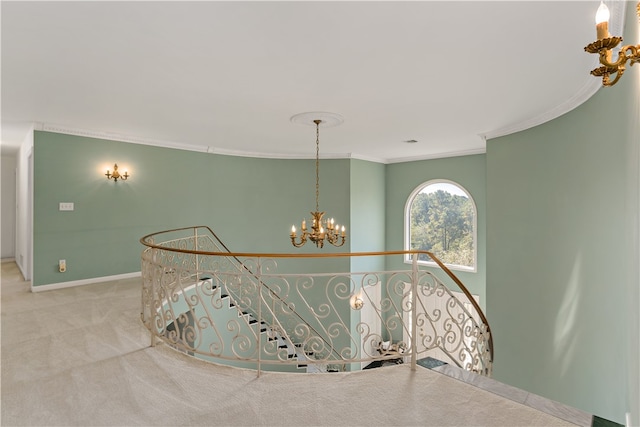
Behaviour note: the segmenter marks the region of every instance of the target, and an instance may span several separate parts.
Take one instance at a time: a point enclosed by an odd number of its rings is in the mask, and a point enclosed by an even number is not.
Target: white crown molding
[[[486,154],[486,147],[481,148],[449,152],[435,154],[433,155],[418,156],[401,158],[390,159],[385,163],[389,164],[410,162],[415,161],[430,160],[471,155]]]
[[[178,149],[189,151],[208,152],[208,147],[201,146],[147,138],[134,137],[117,133],[84,129],[67,126],[45,123],[39,123],[35,126],[35,130],[78,136],[82,136],[100,139],[154,146]]]
[[[297,154],[275,153],[245,151],[222,149],[209,146],[207,147],[147,138],[141,138],[117,133],[84,129],[68,126],[46,123],[35,123],[34,130],[101,139],[167,148],[221,155],[240,157],[274,159],[289,159],[293,160],[316,159],[313,154]],[[442,153],[420,156],[387,159],[363,155],[356,153],[327,153],[319,155],[321,159],[354,159],[384,164],[398,163],[443,158],[479,154],[485,153],[486,148]]]
[[[219,149],[214,147],[209,147],[206,151],[207,153],[240,157],[275,159],[292,159],[296,160],[307,159],[315,159],[315,155],[311,154],[296,154],[276,153],[241,151],[223,149]],[[343,159],[350,158],[351,154],[339,153],[327,153],[319,155],[320,159]]]
[[[371,162],[376,163],[387,164],[389,163],[389,159],[378,158],[359,154],[357,153],[350,153],[349,155],[348,153],[348,158],[353,159]]]
[[[597,92],[602,86],[601,80],[595,78],[589,75],[589,78],[578,92],[571,98],[548,111],[542,114],[527,120],[505,127],[489,131],[478,135],[483,139],[487,140],[523,131],[548,122],[565,114],[576,108],[585,102]]]
[[[530,119],[511,125],[502,128],[496,129],[478,135],[486,140],[511,134],[535,127],[559,117],[573,110],[591,98],[602,86],[602,79],[589,75],[589,70],[585,70],[585,81],[580,90],[572,97],[546,112]],[[611,11],[612,17],[609,22],[610,34],[623,34],[626,8],[626,1],[613,0],[605,2]],[[598,57],[594,55],[592,69],[596,68],[600,66]]]
[[[34,130],[85,137],[153,146],[222,155],[240,157],[275,159],[291,159],[295,160],[306,159],[315,159],[315,155],[311,154],[292,154],[231,150],[218,148],[209,146],[204,146],[147,138],[140,138],[118,133],[84,129],[71,126],[60,125],[48,123],[35,123]],[[319,155],[321,159],[349,159],[353,158],[363,160],[379,163],[387,163],[387,160],[383,159],[349,153],[327,153]]]

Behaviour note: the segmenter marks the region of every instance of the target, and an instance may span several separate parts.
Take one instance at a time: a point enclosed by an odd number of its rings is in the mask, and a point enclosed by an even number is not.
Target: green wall
[[[605,106],[613,110],[617,109],[627,116],[626,131],[627,135],[625,151],[626,161],[625,169],[626,175],[625,223],[626,251],[625,255],[627,267],[625,281],[627,286],[625,292],[627,317],[623,324],[627,327],[626,342],[626,388],[628,392],[626,401],[629,415],[629,425],[640,426],[640,70],[637,64],[622,77],[626,80],[622,89],[626,94],[622,95],[624,104],[617,106],[609,104]],[[634,2],[628,2],[625,29],[625,40],[637,43],[640,39],[640,20],[633,14]]]
[[[487,312],[495,339],[494,378],[623,424],[630,407],[637,406],[637,390],[632,403],[633,389],[638,371],[638,286],[637,267],[638,159],[639,97],[638,70],[631,69],[615,87],[602,89],[586,103],[557,119],[529,130],[488,141],[487,158]]]
[[[433,179],[444,179],[456,182],[462,186],[470,193],[476,204],[477,212],[477,272],[453,271],[473,294],[479,295],[481,306],[485,306],[485,272],[486,254],[485,248],[486,232],[485,224],[486,218],[485,193],[486,189],[486,163],[485,154],[475,155],[391,164],[387,165],[386,196],[386,250],[402,250],[404,246],[404,211],[406,202],[413,191],[422,184]],[[386,267],[392,269],[407,268],[400,256]],[[433,269],[447,285],[451,284],[451,280],[441,275],[439,270]]]
[[[141,236],[152,232],[191,225],[209,225],[231,250],[241,252],[314,252],[319,250],[311,244],[297,250],[290,245],[289,235],[291,224],[297,224],[315,208],[315,161],[260,159],[217,155],[45,132],[35,132],[34,151],[34,286],[66,282],[140,271]],[[321,184],[320,207],[350,227],[349,160],[321,160]],[[104,169],[117,163],[131,172],[130,180],[114,182],[106,179]],[[347,258],[332,261],[331,267],[345,272],[350,267]],[[59,212],[58,202],[75,202],[75,211]],[[59,273],[57,267],[59,258],[67,260],[67,273]],[[319,268],[326,268],[327,261],[318,263]],[[329,246],[322,251],[340,251]]]
[[[385,165],[359,160],[351,160],[351,221],[352,227],[350,235],[350,244],[351,252],[385,251]],[[379,257],[371,257],[359,258],[355,257],[351,261],[351,271],[380,271],[385,269],[385,260]]]
[[[350,237],[350,244],[351,252],[372,252],[385,250],[385,165],[359,160],[351,160],[351,221],[352,227]],[[385,271],[385,257],[353,257],[350,261],[351,272],[368,272]],[[362,319],[360,310],[351,310],[350,315],[350,333],[356,337],[360,336],[358,324]],[[354,280],[357,280],[355,292],[359,292],[364,277],[354,275]],[[360,362],[349,366],[349,370],[360,370]],[[360,347],[352,343],[352,350],[355,354],[361,351]]]

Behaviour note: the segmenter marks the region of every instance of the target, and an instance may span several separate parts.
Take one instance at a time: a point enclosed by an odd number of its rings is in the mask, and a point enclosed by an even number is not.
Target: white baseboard
[[[23,278],[25,281],[29,281],[30,279],[30,278],[26,273],[26,272],[21,264],[16,261],[16,264],[23,277]]]
[[[36,286],[31,285],[31,292],[40,292],[86,285],[99,283],[133,278],[142,276],[140,270],[138,272],[127,273],[123,274],[108,276],[85,279],[80,280],[56,283]]]
[[[15,262],[15,258],[11,257],[12,258],[2,258],[0,261],[2,263]]]

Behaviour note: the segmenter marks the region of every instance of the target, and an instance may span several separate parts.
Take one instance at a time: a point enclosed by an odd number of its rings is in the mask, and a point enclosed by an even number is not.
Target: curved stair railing
[[[159,234],[177,233],[194,230],[183,237],[169,238],[156,245],[170,252],[164,261],[180,267],[172,267],[169,272],[179,269],[198,272],[184,275],[182,281],[191,286],[186,292],[191,292],[191,298],[200,301],[205,293],[200,292],[193,296],[193,284],[197,279],[206,280],[213,280],[211,292],[219,287],[221,299],[230,298],[229,306],[238,310],[238,316],[248,316],[247,326],[255,324],[260,317],[262,326],[269,319],[269,333],[282,341],[277,351],[280,360],[290,359],[293,352],[306,360],[313,356],[318,357],[321,348],[326,355],[332,353],[334,357],[339,358],[331,343],[320,333],[304,319],[285,301],[256,275],[247,264],[253,264],[252,260],[241,261],[237,256],[233,254],[211,229],[204,226],[170,230]],[[179,328],[170,325],[169,335],[165,337],[174,346],[185,345],[186,340],[178,335]],[[299,325],[296,329],[298,333],[281,333],[286,330],[279,320],[286,315],[296,318],[288,323]],[[256,302],[259,288],[266,291],[260,294],[262,313],[258,314]],[[212,256],[212,252],[226,252],[224,259]],[[154,246],[153,240],[148,235],[140,240]],[[203,354],[191,345],[186,351],[191,354],[195,353]],[[273,312],[272,307],[275,303],[280,308],[278,316]],[[275,351],[270,344],[266,350],[274,355]],[[258,332],[251,331],[254,340],[258,340]],[[314,343],[311,350],[304,351],[310,342]],[[296,343],[289,338],[296,334]],[[178,283],[175,278],[167,283]],[[172,309],[167,318],[173,318]],[[203,257],[200,252],[210,254]],[[214,300],[213,305],[218,306],[218,302]],[[241,328],[236,323],[233,328]],[[307,331],[304,335],[300,331]]]
[[[142,238],[141,243],[147,247],[142,254],[142,298],[141,319],[151,334],[152,346],[158,338],[179,350],[206,360],[253,369],[298,372],[326,372],[362,369],[376,363],[394,363],[411,362],[414,368],[420,358],[432,357],[484,375],[492,374],[493,344],[489,325],[478,303],[455,275],[430,253],[422,251],[405,251],[327,254],[275,254],[231,253],[208,227],[198,226],[153,233]],[[409,253],[414,254],[411,269],[376,272],[347,272],[327,273],[342,265],[338,262],[346,257],[399,257]],[[451,290],[429,269],[418,264],[418,253],[431,256],[459,290]],[[322,263],[321,273],[304,273],[318,270]]]

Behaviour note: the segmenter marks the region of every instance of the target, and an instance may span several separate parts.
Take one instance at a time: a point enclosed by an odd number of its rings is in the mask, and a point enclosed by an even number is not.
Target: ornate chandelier
[[[602,1],[596,13],[596,18],[597,40],[583,49],[589,53],[598,53],[601,66],[591,71],[592,76],[602,77],[603,86],[612,86],[616,84],[625,71],[626,64],[629,60],[631,66],[640,61],[640,45],[630,45],[622,46],[618,54],[618,59],[612,63],[612,50],[622,41],[622,37],[611,37],[608,31],[609,10]],[[636,8],[636,12],[640,20],[640,1]],[[613,80],[610,79],[611,74],[615,76]]]
[[[292,244],[296,247],[301,247],[309,240],[314,243],[319,248],[323,247],[325,240],[329,243],[337,247],[341,246],[345,243],[346,237],[345,226],[340,226],[331,218],[327,220],[322,220],[325,213],[319,210],[319,128],[321,123],[324,125],[336,125],[342,123],[341,116],[328,113],[303,113],[290,118],[295,123],[309,124],[308,121],[310,115],[326,118],[323,120],[315,117],[312,121],[316,127],[316,192],[315,196],[316,200],[316,207],[314,212],[310,212],[311,216],[311,230],[309,231],[307,227],[307,222],[304,218],[301,223],[301,234],[299,240],[297,235],[295,226],[292,226],[290,236]]]

